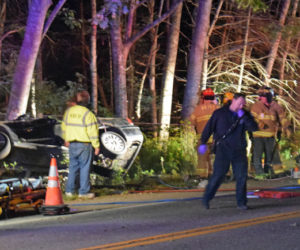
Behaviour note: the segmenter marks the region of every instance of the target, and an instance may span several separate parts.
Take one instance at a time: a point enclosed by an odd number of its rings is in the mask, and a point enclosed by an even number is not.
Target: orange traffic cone
[[[68,206],[63,204],[62,194],[60,186],[59,178],[58,174],[56,158],[52,157],[51,159],[49,173],[48,179],[48,183],[44,205],[42,208],[42,212],[45,214],[51,215],[65,213],[63,212],[68,212],[69,210]]]

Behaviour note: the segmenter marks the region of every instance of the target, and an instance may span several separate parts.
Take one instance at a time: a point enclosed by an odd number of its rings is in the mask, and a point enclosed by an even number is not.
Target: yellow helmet
[[[223,100],[223,104],[229,103],[227,102],[230,101],[233,99],[234,95],[234,94],[230,92],[226,92],[225,94],[224,92]]]

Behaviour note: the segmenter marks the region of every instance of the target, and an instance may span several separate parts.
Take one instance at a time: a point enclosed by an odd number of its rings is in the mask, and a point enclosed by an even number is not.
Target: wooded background
[[[82,88],[88,89],[92,97],[92,108],[99,116],[110,115],[129,118],[135,122],[146,123],[160,127],[160,138],[168,138],[170,124],[188,118],[198,101],[200,91],[208,87],[212,87],[219,96],[227,91],[248,93],[248,103],[255,101],[257,88],[263,85],[273,87],[277,95],[277,100],[286,108],[288,116],[296,127],[300,121],[298,104],[300,91],[298,84],[299,78],[299,0],[155,0],[138,1],[134,0],[100,0],[0,0],[0,100],[7,119],[12,120],[25,113],[31,113],[35,116],[53,113],[62,114],[65,108],[65,104],[76,90]]]

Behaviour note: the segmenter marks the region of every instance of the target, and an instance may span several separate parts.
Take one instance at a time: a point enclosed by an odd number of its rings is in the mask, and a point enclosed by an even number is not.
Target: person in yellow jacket
[[[215,94],[211,88],[207,88],[201,92],[201,98],[199,104],[195,108],[192,114],[189,119],[192,126],[195,127],[197,134],[200,138],[203,130],[207,122],[210,118],[212,114],[219,106],[215,101]],[[211,152],[208,150],[204,155],[198,154],[198,164],[196,174],[203,178],[207,179],[212,173],[212,165],[210,157]],[[212,140],[209,142],[211,147]],[[200,144],[196,147],[198,148]]]
[[[276,137],[278,133],[282,131],[288,135],[291,133],[288,128],[289,124],[284,109],[275,101],[273,99],[274,94],[272,89],[268,87],[264,86],[258,90],[259,100],[252,105],[250,109],[251,112],[259,126],[259,130],[254,132],[253,133],[253,150],[252,154],[253,160],[253,165],[255,170],[256,178],[258,179],[262,179],[266,178],[267,173],[271,172],[273,174],[278,175],[284,172],[280,159],[278,150],[276,148]],[[275,155],[279,162],[273,165],[274,157]],[[264,160],[264,165],[263,167],[262,161]],[[264,153],[264,159],[262,157]]]
[[[77,176],[79,175],[79,182],[80,186],[78,191],[79,197],[86,198],[94,198],[94,193],[90,193],[90,169],[93,157],[93,150],[95,155],[98,155],[100,151],[99,134],[99,129],[96,116],[87,108],[91,97],[87,91],[79,91],[76,96],[76,102],[67,109],[64,114],[62,124],[63,139],[65,140],[65,146],[69,147],[69,170],[68,179],[66,187],[66,196],[74,196],[76,187],[75,184]]]

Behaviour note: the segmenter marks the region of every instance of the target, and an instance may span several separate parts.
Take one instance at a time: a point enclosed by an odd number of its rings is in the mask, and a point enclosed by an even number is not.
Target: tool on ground
[[[9,215],[16,213],[14,212],[22,211],[26,209],[32,209],[39,212],[44,200],[45,196],[46,190],[43,184],[43,180],[41,178],[37,179],[33,178],[28,179],[22,178],[24,179],[16,178],[9,178],[11,179],[0,180],[0,217],[5,218],[9,217]]]

